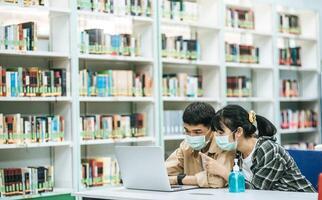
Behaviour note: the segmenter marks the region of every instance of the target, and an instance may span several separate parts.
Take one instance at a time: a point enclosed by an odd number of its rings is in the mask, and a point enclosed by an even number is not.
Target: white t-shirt
[[[253,175],[253,174],[250,168],[251,168],[252,164],[252,159],[255,149],[256,144],[254,147],[254,148],[250,154],[245,159],[241,159],[243,160],[242,167],[245,177],[246,180],[250,182],[251,182]]]

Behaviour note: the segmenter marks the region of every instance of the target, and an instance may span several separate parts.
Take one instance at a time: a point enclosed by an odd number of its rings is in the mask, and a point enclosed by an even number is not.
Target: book
[[[118,16],[143,16],[150,17],[152,14],[152,2],[154,1],[148,0],[77,0],[77,8],[80,10],[93,11],[91,12],[109,13]]]
[[[297,80],[291,80],[287,79],[289,80],[280,80],[280,96],[283,97],[299,97],[300,95],[299,85]]]
[[[260,51],[258,47],[246,45],[236,44],[231,44],[227,42],[225,42],[225,56],[226,62],[249,63],[247,64],[259,64],[260,60]]]
[[[176,21],[193,22],[197,22],[199,13],[199,8],[197,2],[184,1],[172,0],[162,0],[161,4],[162,14],[162,18]]]
[[[279,29],[278,29],[280,33],[286,33],[290,34],[299,35],[301,34],[301,30],[300,19],[298,15],[291,14],[279,13]]]
[[[228,76],[227,79],[227,97],[251,97],[252,95],[252,83],[251,78],[244,76]]]
[[[31,195],[38,194],[48,192],[52,192],[54,185],[54,175],[53,166],[40,166],[36,167],[16,168],[0,168],[0,197],[9,197],[14,196]]]
[[[120,172],[116,159],[109,157],[102,157],[98,158],[84,158],[81,160],[82,166],[82,184],[86,187],[98,187],[106,185],[120,185],[121,182],[120,177]]]
[[[38,143],[55,142],[59,142],[64,141],[64,134],[65,130],[64,125],[64,117],[58,115],[50,116],[38,116],[15,114],[4,114],[0,113],[0,144],[21,144]]]
[[[317,112],[308,109],[304,110],[299,110],[283,109],[285,110],[281,110],[281,121],[280,125],[281,129],[285,129],[294,130],[306,128],[314,128],[318,126],[318,116]]]
[[[165,74],[163,75],[162,84],[162,92],[163,96],[176,97],[202,97],[203,95],[202,80],[202,76],[198,76],[198,75],[195,76],[189,75],[185,73],[180,73],[176,74]]]
[[[118,56],[141,56],[141,34],[125,34],[123,33],[119,34],[115,34],[105,33],[103,29],[87,29],[80,32],[80,47],[79,49],[81,53],[88,54],[104,54]]]
[[[255,29],[255,18],[253,10],[249,9],[243,9],[239,8],[227,7],[226,10],[226,27],[236,28],[245,29]]]
[[[111,139],[119,139],[137,137],[142,137],[146,135],[146,114],[142,113],[134,113],[132,114],[105,114],[101,115],[95,114],[97,115],[82,115],[80,118],[80,127],[82,140],[88,140]]]
[[[153,83],[151,75],[147,73],[143,73],[137,74],[130,70],[108,70],[93,72],[90,70],[82,70],[79,72],[80,82],[80,96],[94,96],[103,97],[122,96],[135,97],[152,96],[152,91]]]
[[[162,40],[162,57],[167,58],[183,59],[188,60],[200,60],[201,53],[201,49],[199,41],[196,39],[184,39],[186,38],[180,35],[178,36],[168,36],[164,33],[163,32],[161,36]],[[198,38],[197,34],[196,32],[192,38]]]
[[[21,67],[16,68],[4,67],[0,66],[1,79],[0,90],[0,96],[7,97],[32,97],[39,96],[43,97],[58,96],[67,96],[68,90],[68,72],[64,69],[57,69],[45,70],[38,67],[25,68]]]
[[[300,67],[302,65],[301,60],[301,47],[293,47],[291,48],[279,48],[279,64],[282,65],[287,65]]]
[[[37,50],[36,44],[37,42],[37,24],[34,22],[24,22],[26,23],[14,24],[10,25],[0,26],[0,49],[3,50],[29,51],[33,51]]]

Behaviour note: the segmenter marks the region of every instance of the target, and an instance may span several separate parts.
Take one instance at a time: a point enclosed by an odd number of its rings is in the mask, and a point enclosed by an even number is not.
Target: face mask
[[[231,142],[229,142],[229,136],[216,136],[215,138],[216,142],[220,149],[221,149],[225,151],[232,151],[237,149],[237,141]]]
[[[206,142],[206,138],[203,134],[203,136],[192,136],[186,135],[186,137],[185,141],[189,144],[192,149],[196,150],[200,150],[205,147],[207,143]]]

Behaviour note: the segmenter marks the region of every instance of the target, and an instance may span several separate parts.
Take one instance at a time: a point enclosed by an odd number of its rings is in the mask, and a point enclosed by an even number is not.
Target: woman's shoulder
[[[258,141],[256,145],[256,150],[257,157],[261,157],[265,156],[269,158],[267,159],[271,159],[276,158],[277,155],[281,155],[285,154],[285,149],[280,145],[276,142],[276,138],[274,137],[263,136],[258,138]]]

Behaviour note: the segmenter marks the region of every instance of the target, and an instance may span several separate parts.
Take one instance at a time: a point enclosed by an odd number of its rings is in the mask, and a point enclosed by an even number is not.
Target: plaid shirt
[[[264,136],[258,139],[252,159],[252,163],[251,170],[253,174],[252,182],[247,182],[247,186],[249,189],[270,190],[288,191],[305,192],[315,192],[315,190],[311,184],[301,173],[293,159],[285,149],[278,144],[274,142],[277,140],[273,137]]]

